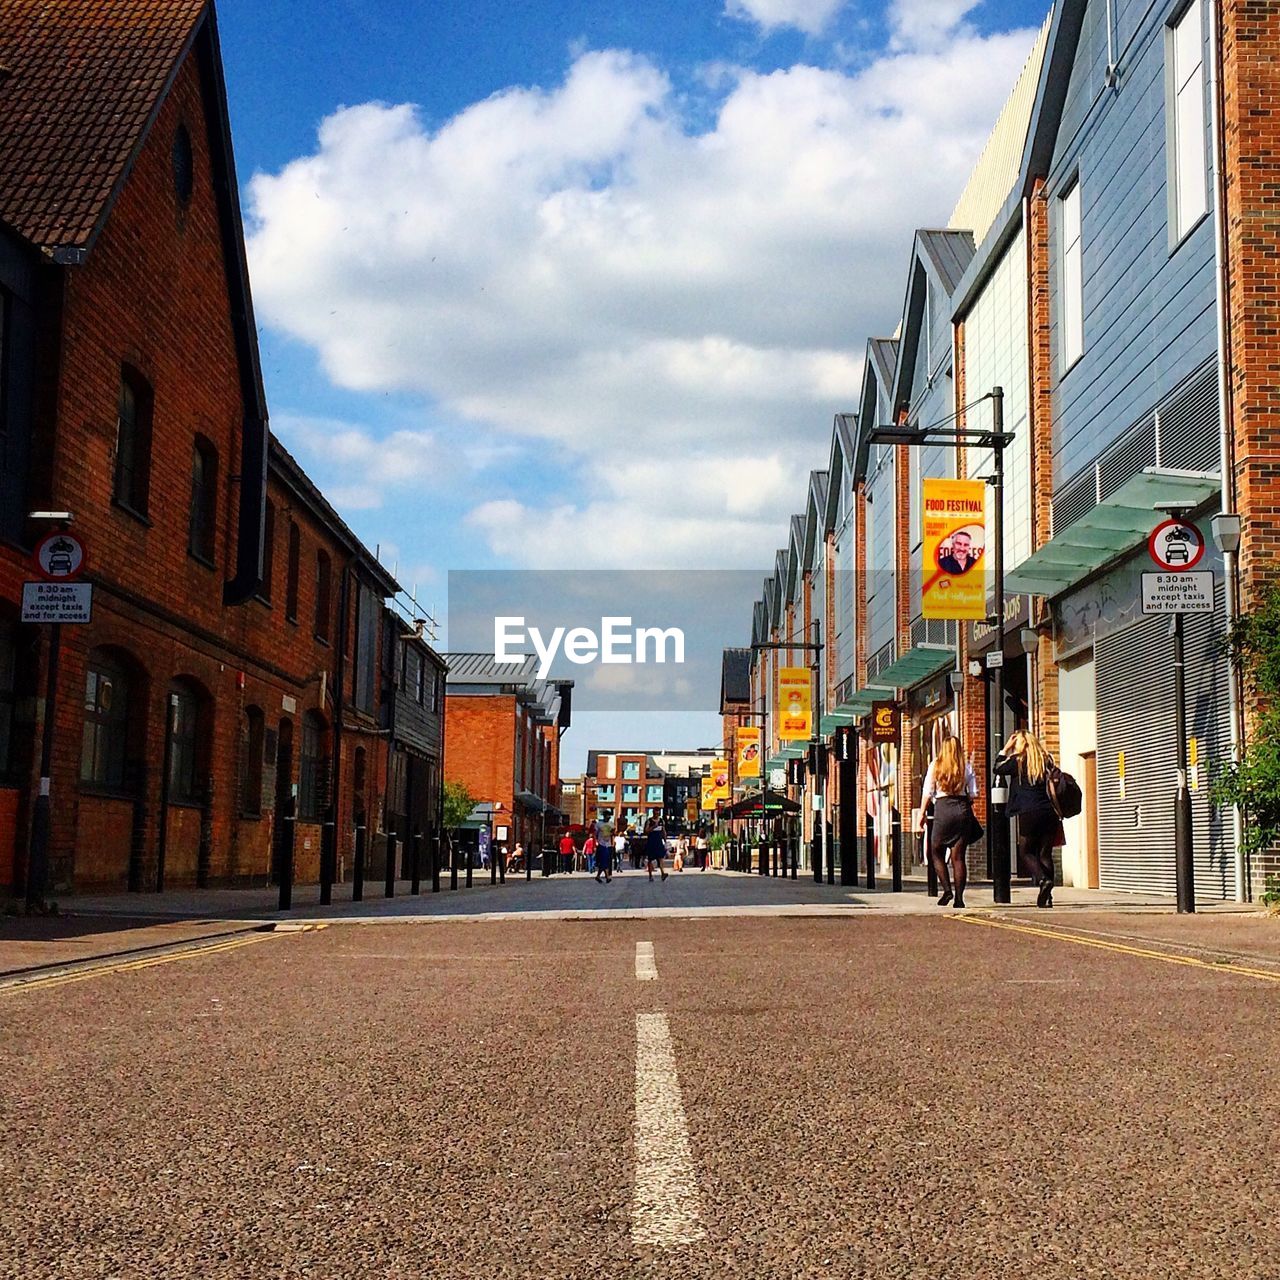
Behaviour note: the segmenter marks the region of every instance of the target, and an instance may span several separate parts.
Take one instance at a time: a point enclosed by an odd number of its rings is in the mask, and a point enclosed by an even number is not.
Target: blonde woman
[[[1039,739],[1030,731],[1018,730],[1011,735],[994,767],[994,774],[1009,778],[1010,790],[1008,814],[1019,818],[1019,831],[1039,889],[1036,906],[1051,909],[1054,878],[1053,848],[1065,843],[1062,823],[1049,794],[1048,775],[1052,762]]]
[[[983,833],[973,812],[972,800],[978,793],[976,776],[957,737],[948,737],[942,743],[937,756],[930,764],[923,784],[919,828],[922,833],[927,830],[926,818],[931,801],[934,809],[934,824],[928,852],[943,890],[938,899],[939,907],[954,901],[954,909],[963,909],[967,874],[966,854],[968,845]]]

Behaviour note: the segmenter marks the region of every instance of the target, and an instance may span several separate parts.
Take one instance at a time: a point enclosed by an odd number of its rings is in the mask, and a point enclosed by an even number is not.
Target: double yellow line
[[[194,959],[243,948],[275,936],[270,932],[254,931],[230,938],[223,938],[209,943],[186,946],[179,944],[174,949],[160,954],[123,959],[117,962],[94,963],[90,961],[80,962],[80,967],[44,975],[37,974],[25,979],[19,976],[0,984],[0,995],[54,988],[112,974],[131,972],[183,960]]]
[[[1217,973],[1227,973],[1280,983],[1280,972],[1252,968],[1234,963],[1209,961],[1174,952],[1162,951],[1092,938],[1088,938],[1056,929],[1019,924],[975,914],[964,914],[945,917],[955,922],[982,926],[1036,936],[1168,963],[1203,969]]]

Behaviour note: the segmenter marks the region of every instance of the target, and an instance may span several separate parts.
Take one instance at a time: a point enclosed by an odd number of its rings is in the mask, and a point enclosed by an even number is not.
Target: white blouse
[[[935,775],[936,762],[930,762],[923,785],[921,808],[926,807],[930,801],[941,796],[954,796],[965,794],[975,798],[978,794],[977,780],[972,765],[966,761],[964,790],[959,792],[947,792],[942,790],[938,784]]]

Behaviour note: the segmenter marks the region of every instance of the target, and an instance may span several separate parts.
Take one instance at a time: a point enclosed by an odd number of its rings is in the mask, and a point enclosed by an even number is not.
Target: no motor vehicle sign
[[[1143,614],[1208,613],[1214,610],[1214,575],[1212,571],[1167,572],[1147,572],[1142,574],[1142,610]]]

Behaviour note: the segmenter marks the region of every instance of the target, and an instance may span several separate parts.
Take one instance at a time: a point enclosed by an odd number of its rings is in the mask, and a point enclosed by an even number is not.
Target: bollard
[[[366,827],[362,822],[355,826],[355,845],[353,875],[352,902],[358,902],[363,900],[366,856]]]
[[[441,888],[440,877],[441,868],[440,847],[440,834],[438,830],[433,830],[431,837],[431,865],[432,893],[439,893]]]
[[[496,885],[498,881],[499,864],[501,861],[501,847],[490,844],[490,863],[489,868],[491,885]]]
[[[465,887],[470,888],[473,886],[473,860],[469,848],[466,852],[465,881]]]
[[[896,893],[902,892],[903,886],[902,857],[902,837],[901,820],[899,812],[894,808],[891,823],[891,847],[892,891]]]
[[[396,868],[396,860],[398,841],[395,831],[387,833],[386,854],[386,869],[384,889],[384,896],[391,899],[395,894]]]
[[[533,849],[532,844],[525,854],[525,874],[526,882],[530,882],[532,877]]]
[[[867,889],[872,890],[876,888],[876,861],[875,834],[875,820],[870,814],[865,817],[865,833],[867,880]]]
[[[296,817],[294,813],[294,801],[288,798],[285,803],[285,812],[282,818],[283,828],[281,835],[282,854],[280,861],[279,909],[283,911],[291,909],[294,868]]]
[[[411,894],[418,895],[421,891],[421,852],[422,834],[420,830],[415,830],[410,838],[411,888]]]
[[[458,887],[458,854],[457,843],[451,840],[449,841],[450,864],[450,891],[456,891]]]

